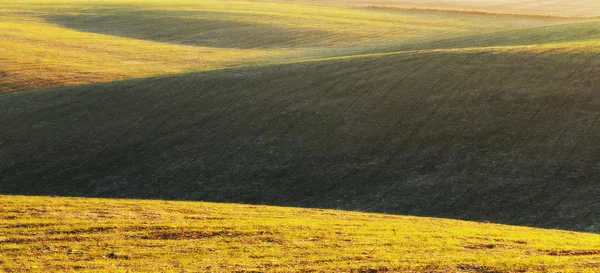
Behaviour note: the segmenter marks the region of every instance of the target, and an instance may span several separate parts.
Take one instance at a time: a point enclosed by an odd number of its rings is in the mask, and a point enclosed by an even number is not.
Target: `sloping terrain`
[[[205,272],[594,272],[600,267],[600,240],[598,235],[498,225],[489,222],[600,232],[600,54],[600,21],[595,3],[589,1],[515,0],[406,1],[402,0],[335,1],[109,0],[0,0],[0,272],[180,272],[186,270]],[[361,211],[476,220],[480,223],[444,219],[352,212]],[[184,202],[180,200],[245,203],[254,205]],[[136,200],[98,199],[81,197],[116,197]]]
[[[143,0],[97,1],[62,0],[58,1],[30,0],[17,1],[0,0],[0,85],[0,93],[79,84],[180,73],[321,57],[347,55],[349,51],[369,51],[383,44],[398,46],[409,42],[446,38],[511,29],[549,25],[574,21],[554,18],[509,17],[365,9],[335,5],[310,5],[298,3],[280,3],[249,1],[202,1],[188,0],[166,1]]]
[[[366,55],[317,61],[232,69],[9,94],[0,97],[0,189],[1,193],[183,199],[336,208],[493,221],[505,223],[595,231],[600,230],[595,221],[600,214],[598,178],[598,95],[600,60],[594,32],[579,24],[557,26],[560,32],[581,33],[578,37],[560,39],[559,43],[535,44],[540,39],[512,41],[513,34],[496,33],[498,40],[489,42],[489,34],[466,39],[481,47],[471,47],[462,39],[452,39],[424,47],[437,49]],[[593,30],[596,22],[586,25]]]
[[[578,273],[595,272],[600,267],[600,235],[518,227],[432,218],[425,218],[324,210],[191,202],[14,196],[0,196],[0,270],[7,272],[312,272],[428,272],[432,273],[463,272],[566,272]]]

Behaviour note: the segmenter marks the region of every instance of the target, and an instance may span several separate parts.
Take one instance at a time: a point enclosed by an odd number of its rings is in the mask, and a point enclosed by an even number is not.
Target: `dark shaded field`
[[[0,96],[0,192],[10,194],[55,195],[180,199],[334,208],[392,213],[436,216],[581,230],[598,231],[595,220],[600,214],[599,159],[599,119],[600,56],[595,52],[550,48],[533,51],[518,49],[505,50],[410,53],[226,70],[37,91]]]
[[[192,11],[174,11],[121,9],[117,11],[108,11],[101,10],[96,13],[77,15],[65,15],[48,18],[49,21],[73,29],[89,32],[161,42],[209,47],[250,49],[255,48],[268,48],[295,47],[325,45],[332,34],[325,30],[320,31],[311,29],[299,28],[286,28],[268,24],[246,21],[235,21],[243,15],[232,16],[228,13]],[[224,18],[219,20],[214,18]]]

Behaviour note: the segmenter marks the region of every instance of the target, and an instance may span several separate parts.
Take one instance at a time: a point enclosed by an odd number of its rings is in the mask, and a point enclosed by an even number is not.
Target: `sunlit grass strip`
[[[595,272],[600,266],[600,235],[430,218],[412,217],[325,210],[192,202],[9,196],[0,196],[0,269],[9,272],[29,271],[36,272],[62,271],[147,272],[178,272],[182,270],[215,272],[256,271],[279,272],[346,271],[354,269],[372,270],[446,272],[450,271],[525,272]]]
[[[274,50],[230,49],[190,46],[169,44],[76,31],[32,19],[22,20],[4,17],[0,24],[0,46],[2,66],[0,71],[4,77],[0,88],[0,92],[56,86],[109,81],[127,78],[148,76],[215,69],[239,64],[248,61],[277,56],[285,52]]]

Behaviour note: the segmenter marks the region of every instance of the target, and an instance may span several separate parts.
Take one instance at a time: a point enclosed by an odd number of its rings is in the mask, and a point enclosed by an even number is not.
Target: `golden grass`
[[[600,266],[600,235],[431,218],[399,216],[328,210],[191,202],[44,197],[0,196],[0,269],[9,272],[65,272],[69,271],[96,272],[309,272],[349,272],[374,272],[387,270],[392,272],[596,272]]]
[[[4,17],[0,25],[0,52],[0,62],[4,63],[1,69],[4,77],[0,88],[0,92],[31,89],[60,85],[66,85],[110,81],[119,79],[176,73],[194,70],[209,70],[238,64],[242,62],[281,55],[282,51],[242,49],[225,49],[169,44],[75,31],[47,23],[39,19]]]

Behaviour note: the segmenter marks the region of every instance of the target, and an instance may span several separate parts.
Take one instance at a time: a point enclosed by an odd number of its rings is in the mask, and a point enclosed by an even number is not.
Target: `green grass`
[[[177,272],[185,271],[200,272],[576,272],[595,272],[599,267],[600,235],[441,219],[323,210],[192,202],[98,199],[45,197],[0,196],[0,270],[7,272]]]
[[[289,208],[192,202],[7,196],[0,196],[0,271],[125,271],[288,272],[292,271],[517,272],[597,272],[600,241],[598,235],[487,224],[482,221],[594,232],[600,232],[600,164],[600,93],[599,19],[491,14],[346,6],[322,2],[104,0],[98,1],[0,1],[0,93],[0,119],[0,190],[2,194],[214,201],[285,206]],[[361,211],[475,220],[479,223],[347,211]],[[542,11],[548,2],[537,1]]]

